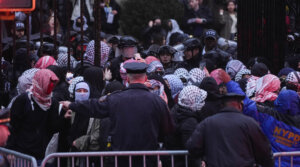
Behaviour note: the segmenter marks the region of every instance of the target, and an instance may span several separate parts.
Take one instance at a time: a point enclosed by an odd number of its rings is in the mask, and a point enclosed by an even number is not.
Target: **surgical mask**
[[[89,99],[90,93],[89,92],[85,93],[79,92],[75,92],[75,101],[84,101]]]

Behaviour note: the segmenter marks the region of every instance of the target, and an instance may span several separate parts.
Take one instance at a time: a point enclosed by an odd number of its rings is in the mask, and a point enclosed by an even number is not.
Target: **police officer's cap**
[[[199,40],[195,38],[189,38],[191,39],[187,39],[187,40],[183,42],[185,52],[187,50],[192,50],[196,48],[198,48],[202,45],[201,44],[200,40]]]
[[[204,35],[204,39],[211,38],[213,38],[215,40],[219,39],[218,38],[217,32],[215,30],[211,29],[210,29],[206,31]]]
[[[238,94],[234,93],[229,93],[225,94],[222,98],[225,102],[232,101],[242,101],[245,97],[245,95]]]
[[[132,47],[137,46],[137,42],[136,39],[132,38],[134,37],[128,36],[123,36],[122,38],[121,36],[120,42],[118,46],[120,48],[128,47]]]
[[[146,73],[146,69],[148,68],[148,65],[144,63],[136,62],[129,62],[131,63],[127,63],[124,65],[124,69],[125,68],[127,73],[137,74]]]
[[[165,45],[166,46],[161,46],[159,50],[159,55],[165,54],[169,54],[173,56],[177,51],[172,47],[171,46]]]

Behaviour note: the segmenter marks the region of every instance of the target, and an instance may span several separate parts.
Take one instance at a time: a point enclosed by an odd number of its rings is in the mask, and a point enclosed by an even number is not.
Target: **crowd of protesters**
[[[219,17],[215,18],[211,9],[203,4],[202,0],[192,0],[184,1],[185,9],[184,22],[181,29],[179,23],[171,18],[165,21],[156,16],[142,31],[143,40],[139,41],[132,36],[118,35],[120,7],[114,0],[105,0],[101,5],[101,31],[100,66],[95,66],[95,46],[93,1],[86,0],[84,4],[85,11],[84,16],[80,17],[80,1],[69,1],[72,8],[72,30],[70,38],[66,39],[66,25],[59,12],[57,24],[50,6],[38,6],[38,10],[44,10],[45,25],[34,23],[39,22],[36,12],[31,14],[30,30],[26,30],[25,13],[16,13],[15,32],[9,28],[7,34],[15,35],[17,45],[12,47],[12,35],[3,40],[3,57],[1,61],[0,124],[0,145],[35,157],[40,163],[46,155],[54,152],[121,151],[152,150],[164,149],[171,150],[189,150],[189,166],[252,166],[256,165],[269,166],[277,165],[273,158],[273,152],[300,151],[300,58],[296,56],[287,59],[285,66],[277,75],[269,70],[270,65],[266,59],[257,56],[246,63],[238,60],[236,43],[237,29],[237,20],[236,5],[234,1],[229,0],[224,8],[218,11]],[[216,31],[211,26],[216,19],[221,22],[222,28]],[[44,37],[43,47],[40,42],[39,26],[42,26]],[[174,166],[183,166],[185,159],[177,159]],[[75,166],[84,166],[85,160],[78,158]],[[26,33],[31,33],[32,38],[27,48]],[[286,156],[282,161],[285,167],[291,161]],[[120,159],[119,166],[128,165],[125,159]],[[135,159],[134,165],[142,166],[141,159]],[[91,163],[99,166],[99,160],[91,159]],[[300,159],[294,156],[294,164],[300,164]],[[150,159],[146,166],[157,166]],[[69,51],[65,41],[71,41],[71,46]],[[67,166],[69,162],[62,161],[61,166]],[[115,165],[109,159],[106,165]],[[167,27],[163,29],[162,22],[166,22]],[[52,40],[57,31],[57,41]],[[56,51],[53,42],[57,42],[58,46]],[[80,38],[82,29],[84,37]]]

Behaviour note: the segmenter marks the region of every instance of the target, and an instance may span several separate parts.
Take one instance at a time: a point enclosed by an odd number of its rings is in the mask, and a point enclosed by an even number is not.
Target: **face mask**
[[[84,101],[89,99],[90,93],[89,92],[85,93],[75,92],[75,101]]]

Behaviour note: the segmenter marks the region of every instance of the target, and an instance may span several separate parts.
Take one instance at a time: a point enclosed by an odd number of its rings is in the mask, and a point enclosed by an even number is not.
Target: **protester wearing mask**
[[[103,70],[99,67],[98,67],[92,66],[94,67],[87,68],[84,72],[82,76],[83,76],[85,82],[89,83],[90,90],[90,98],[100,98],[102,96],[102,92],[105,86],[105,83],[103,74]]]
[[[98,119],[90,118],[89,116],[79,113],[73,113],[72,120],[71,118],[72,125],[70,131],[70,136],[68,137],[68,141],[71,146],[73,152],[74,151],[96,151],[100,149],[99,146],[99,136],[100,120]],[[90,93],[91,91],[88,84],[86,82],[82,81],[83,82],[79,82],[75,85],[74,94],[75,99],[74,97],[75,102],[79,102],[86,101],[90,98]]]
[[[30,155],[34,157],[38,160],[43,160],[46,148],[49,141],[49,136],[51,136],[59,129],[61,121],[58,114],[58,102],[52,100],[52,91],[59,80],[55,74],[51,71],[47,69],[41,69],[35,73],[34,78],[33,76],[32,86],[27,93],[24,93],[17,97],[11,108],[11,134],[8,140],[7,148],[21,152]]]

